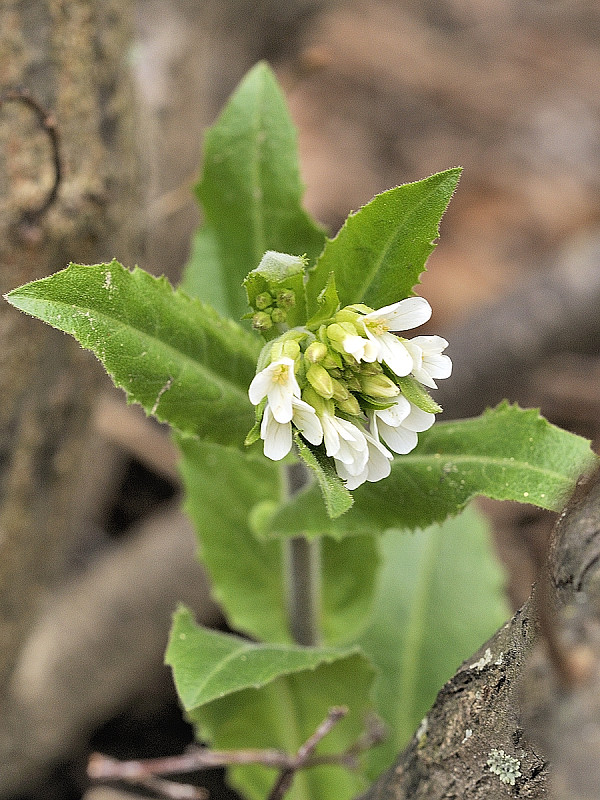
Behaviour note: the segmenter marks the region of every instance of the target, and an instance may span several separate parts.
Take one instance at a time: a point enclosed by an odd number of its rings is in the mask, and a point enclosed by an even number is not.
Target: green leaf
[[[180,438],[179,443],[183,455],[180,465],[186,494],[185,507],[197,529],[200,557],[210,575],[213,594],[226,613],[230,626],[255,638],[273,642],[292,642],[287,628],[286,591],[284,584],[282,546],[279,541],[260,541],[252,534],[248,520],[248,510],[276,505],[282,491],[281,467],[266,459],[209,443]],[[328,538],[322,542],[322,635],[326,645],[338,645],[354,639],[364,627],[371,611],[372,595],[378,561],[377,547],[373,537],[355,537],[350,541],[340,543]]]
[[[342,650],[306,648],[293,646],[257,644],[231,635],[206,630],[196,626],[188,610],[180,609],[175,617],[166,659],[173,668],[176,685],[184,707],[197,726],[200,737],[210,740],[214,747],[226,749],[277,748],[293,753],[315,730],[333,705],[347,705],[351,713],[321,743],[317,753],[340,752],[359,737],[369,703],[369,691],[373,676],[372,669],[355,647]],[[334,796],[340,800],[348,799],[364,787],[364,780],[338,767],[315,768],[299,774],[286,800],[322,800]],[[247,797],[263,800],[276,778],[276,772],[260,767],[248,767],[234,771],[234,781]]]
[[[323,248],[324,232],[302,208],[303,187],[299,176],[296,135],[283,95],[272,72],[265,63],[259,63],[247,74],[231,97],[214,126],[206,132],[203,173],[196,191],[204,212],[204,227],[197,236],[183,282],[186,291],[210,303],[222,314],[238,320],[247,310],[242,283],[247,274],[256,267],[267,249],[299,256],[306,254],[312,262]]]
[[[408,400],[419,408],[427,412],[436,414],[441,412],[442,408],[435,401],[424,386],[417,379],[409,375],[404,377],[394,377],[399,386],[403,394]]]
[[[302,525],[307,536],[330,535],[339,538],[355,534],[381,533],[388,528],[414,529],[427,527],[457,513],[475,496],[484,495],[495,499],[517,501],[556,511],[561,509],[580,475],[591,470],[598,461],[587,440],[551,425],[534,409],[524,410],[505,402],[476,418],[435,424],[430,430],[419,434],[419,445],[411,453],[394,459],[390,476],[376,483],[365,483],[354,492],[354,506],[340,519],[329,520],[316,487],[282,505],[260,531],[261,535],[291,536]]]
[[[394,530],[388,531],[381,539],[383,566],[378,583],[373,621],[359,642],[378,670],[375,691],[377,711],[389,725],[389,736],[382,746],[373,751],[369,759],[373,777],[387,767],[404,747],[431,706],[440,688],[454,673],[463,660],[480,647],[510,615],[503,593],[503,574],[494,557],[489,529],[484,518],[472,506],[458,517],[413,535]],[[493,653],[493,659],[502,658],[501,653]]]
[[[331,318],[335,313],[339,307],[340,303],[335,284],[335,275],[332,271],[328,277],[325,287],[317,296],[318,309],[307,323],[307,327],[314,329]]]
[[[434,248],[434,241],[439,234],[439,223],[459,180],[461,169],[454,168],[414,183],[405,184],[378,195],[356,213],[350,215],[335,238],[327,242],[307,285],[309,315],[318,312],[318,295],[325,286],[330,273],[334,272],[337,290],[342,307],[354,303],[364,303],[374,308],[379,308],[410,296],[425,267],[426,260]]]
[[[137,267],[131,272],[114,260],[109,264],[86,266],[74,264],[50,277],[35,281],[10,292],[5,298],[14,306],[74,336],[84,348],[92,350],[101,361],[117,386],[125,390],[129,402],[139,402],[146,411],[187,435],[196,435],[227,444],[242,445],[254,416],[246,391],[253,377],[260,346],[260,340],[231,321],[218,316],[212,308],[171,287],[165,278],[155,278]]]
[[[323,498],[328,516],[333,519],[340,516],[349,510],[353,502],[352,496],[337,474],[331,459],[327,457],[322,447],[309,448],[297,433],[295,439],[300,456],[316,476]]]

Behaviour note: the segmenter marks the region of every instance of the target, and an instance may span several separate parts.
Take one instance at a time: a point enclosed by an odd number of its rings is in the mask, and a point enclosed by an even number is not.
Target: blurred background
[[[106,18],[95,19],[94,4],[62,1],[48,14],[43,3],[10,1],[2,12],[0,74],[3,88],[11,84],[18,53],[38,49],[58,13],[84,16],[86,26],[122,25],[120,50],[134,85],[135,105],[113,107],[114,118],[127,119],[137,165],[136,202],[123,218],[135,231],[126,253],[97,233],[99,258],[116,257],[178,281],[189,254],[190,237],[201,219],[191,191],[200,171],[202,134],[247,69],[260,59],[268,59],[279,77],[297,127],[307,209],[334,234],[348,215],[383,190],[460,164],[464,176],[442,224],[440,241],[419,290],[433,305],[432,331],[447,336],[456,369],[456,383],[439,394],[449,417],[475,414],[504,397],[538,407],[552,421],[597,441],[600,425],[600,8],[595,0],[263,0],[142,0],[129,4],[101,3]],[[84,773],[87,752],[95,747],[120,758],[178,753],[190,739],[161,660],[171,612],[179,599],[189,603],[209,625],[223,623],[193,556],[193,534],[178,509],[177,462],[167,432],[129,406],[82,354],[92,384],[81,441],[86,455],[78,474],[76,518],[52,570],[32,595],[20,633],[11,637],[0,728],[0,796],[17,800],[117,800],[120,790],[89,788]],[[507,592],[515,609],[527,598],[534,573],[531,556],[550,531],[552,516],[526,507],[482,503],[493,519],[497,548],[507,568]],[[2,188],[8,198],[15,190],[15,136],[2,127]],[[4,252],[2,292],[33,276],[15,270]],[[11,309],[0,335],[16,336]],[[40,246],[34,238],[20,241],[21,250]],[[35,89],[40,66],[26,74]],[[74,190],[67,170],[63,196]],[[23,18],[30,38],[18,36]]]

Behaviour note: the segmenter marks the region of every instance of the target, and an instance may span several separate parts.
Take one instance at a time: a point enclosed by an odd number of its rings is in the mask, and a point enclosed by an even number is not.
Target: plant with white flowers
[[[186,508],[197,528],[200,556],[233,634],[202,629],[184,607],[176,611],[167,656],[183,707],[201,739],[225,750],[240,748],[298,751],[334,705],[350,711],[320,743],[314,757],[322,765],[296,774],[288,800],[350,800],[387,764],[412,735],[443,682],[506,619],[499,572],[489,548],[481,515],[464,507],[478,494],[558,509],[580,473],[596,463],[587,441],[549,425],[538,413],[504,403],[474,419],[433,423],[442,410],[429,392],[452,373],[447,340],[426,330],[406,335],[430,321],[431,306],[415,292],[461,170],[453,169],[383,192],[349,217],[333,239],[302,209],[295,134],[277,81],[264,63],[248,73],[205,138],[203,175],[196,189],[205,221],[193,240],[191,259],[178,289],[138,268],[130,271],[116,261],[92,266],[73,264],[57,274],[16,289],[6,296],[10,304],[71,334],[96,354],[127,398],[172,427],[180,453]],[[247,798],[281,797],[287,783],[264,764],[232,768],[229,778]],[[386,744],[358,759],[356,748],[369,711],[384,718],[389,732]],[[356,769],[345,769],[352,754]]]
[[[426,391],[425,386],[437,388],[433,378],[450,377],[452,365],[449,356],[442,354],[448,343],[440,336],[422,336],[407,340],[397,334],[424,324],[431,318],[431,307],[423,297],[410,297],[375,311],[360,303],[335,309],[328,320],[320,312],[317,320],[284,332],[262,350],[260,360],[262,367],[249,386],[249,399],[257,407],[257,422],[245,442],[252,445],[259,434],[264,443],[264,455],[275,461],[283,459],[292,450],[292,426],[312,445],[319,446],[324,440],[325,454],[332,458],[338,475],[349,489],[355,489],[366,481],[375,482],[387,477],[391,470],[392,453],[407,454],[417,446],[417,434],[430,428],[441,409]],[[287,267],[295,271],[304,267],[303,259],[292,260],[287,254],[267,252],[254,274],[261,275],[268,285],[271,272],[280,280]],[[269,292],[254,297],[253,319],[257,328],[264,332],[265,297]],[[285,327],[285,314],[278,317],[278,326]],[[335,290],[332,286],[328,303],[335,302]]]

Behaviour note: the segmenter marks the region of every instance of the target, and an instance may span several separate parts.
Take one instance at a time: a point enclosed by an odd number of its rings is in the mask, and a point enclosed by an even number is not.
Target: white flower
[[[386,409],[371,412],[370,417],[371,431],[376,438],[380,437],[390,449],[399,454],[406,454],[410,452],[416,447],[418,439],[417,433],[428,429],[434,424],[435,414],[424,411],[408,401],[404,396],[399,396],[394,405]]]
[[[280,423],[287,423],[291,421],[293,415],[292,404],[292,397],[300,398],[301,394],[294,371],[294,360],[288,357],[281,357],[256,374],[250,385],[248,392],[250,400],[254,405],[258,405],[267,396],[269,407],[275,420]]]
[[[413,360],[403,342],[390,331],[402,331],[414,328],[429,320],[432,312],[431,307],[426,299],[419,297],[411,297],[366,314],[361,320],[367,337],[378,346],[377,360],[385,362],[395,374],[401,377],[409,374],[413,368]]]
[[[363,470],[368,458],[368,445],[364,433],[354,424],[325,411],[320,417],[324,436],[324,441],[327,455],[335,458],[337,462],[342,462],[350,475],[359,475]]]
[[[437,388],[434,378],[442,379],[449,377],[452,371],[452,363],[450,357],[441,353],[448,346],[448,342],[440,336],[418,336],[403,343],[412,357],[413,363],[412,374],[423,384],[431,388]]]
[[[314,408],[307,403],[292,396],[292,404],[293,414],[291,422],[281,423],[276,420],[268,404],[265,409],[261,425],[261,437],[264,441],[264,454],[272,460],[277,461],[285,457],[289,452],[292,446],[292,422],[309,442],[315,445],[321,444],[323,437],[323,430]]]
[[[392,455],[383,445],[367,432],[363,431],[367,443],[368,451],[368,458],[366,463],[362,470],[359,474],[355,475],[350,472],[345,464],[337,459],[335,459],[336,470],[340,478],[345,481],[346,488],[352,491],[366,481],[372,482],[376,482],[390,475]]]
[[[361,336],[350,334],[342,340],[342,347],[346,353],[353,356],[357,361],[374,362],[377,358],[379,351],[377,343],[370,338],[365,338]]]

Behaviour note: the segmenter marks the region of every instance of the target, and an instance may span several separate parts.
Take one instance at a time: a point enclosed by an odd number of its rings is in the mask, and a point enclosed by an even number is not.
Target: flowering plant
[[[246,439],[247,444],[253,443],[258,435],[264,440],[264,455],[275,461],[284,458],[292,449],[292,426],[313,446],[324,442],[326,455],[333,458],[337,473],[348,489],[355,489],[366,481],[377,482],[390,474],[392,453],[407,454],[417,446],[417,433],[429,429],[440,409],[423,387],[437,388],[434,378],[447,378],[451,373],[451,359],[442,354],[448,343],[440,336],[421,336],[409,341],[391,333],[411,329],[429,321],[432,307],[422,298],[414,296],[375,311],[362,304],[355,304],[336,311],[330,318],[285,332],[262,351],[261,362],[269,362],[256,375],[249,387],[249,399],[257,407],[257,422]],[[281,306],[269,307],[273,300],[269,292],[258,295],[260,308],[252,317],[255,326],[264,331],[268,309],[271,319]],[[281,255],[269,251],[263,260],[276,261]],[[276,315],[277,325],[285,322],[285,313]],[[288,293],[288,302],[293,301],[293,293]]]
[[[52,276],[17,288],[6,296],[12,305],[71,334],[96,354],[127,398],[172,427],[180,452],[185,505],[197,529],[201,557],[233,634],[205,630],[184,607],[176,612],[167,653],[181,702],[199,737],[227,750],[240,747],[297,750],[313,734],[331,706],[346,706],[350,712],[319,744],[310,769],[297,775],[290,789],[290,761],[274,785],[273,765],[235,766],[229,777],[248,798],[281,797],[285,787],[291,800],[349,799],[388,763],[412,734],[444,680],[506,617],[500,574],[487,544],[485,521],[466,503],[476,495],[529,502],[556,511],[578,476],[596,462],[587,441],[549,425],[538,413],[504,403],[476,418],[433,425],[440,408],[428,391],[452,374],[446,339],[436,335],[403,336],[429,320],[431,306],[413,293],[437,237],[440,220],[457,185],[461,170],[453,169],[384,192],[351,216],[332,240],[302,207],[294,131],[277,81],[264,63],[248,73],[205,138],[203,175],[196,189],[204,214],[181,285],[175,289],[164,279],[113,262],[89,266],[73,264]],[[387,744],[357,759],[367,712],[375,710],[388,726]]]

